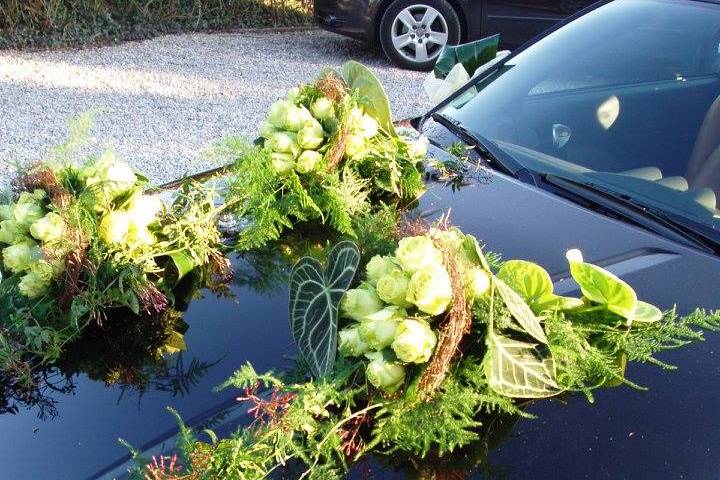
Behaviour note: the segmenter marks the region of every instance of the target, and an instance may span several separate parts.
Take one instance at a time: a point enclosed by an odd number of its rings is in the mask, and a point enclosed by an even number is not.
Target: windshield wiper
[[[503,172],[515,178],[521,178],[525,172],[526,175],[530,171],[523,165],[501,149],[491,140],[486,138],[479,134],[469,130],[456,120],[443,114],[438,113],[434,113],[430,116],[433,120],[447,129],[460,140],[470,146],[476,149],[477,152],[490,163]]]
[[[544,174],[540,176],[544,182],[558,189],[601,207],[625,218],[638,225],[672,240],[697,247],[713,253],[720,253],[720,237],[712,235],[697,223],[649,206],[630,197],[598,185],[592,182],[584,182],[562,176],[550,174]]]

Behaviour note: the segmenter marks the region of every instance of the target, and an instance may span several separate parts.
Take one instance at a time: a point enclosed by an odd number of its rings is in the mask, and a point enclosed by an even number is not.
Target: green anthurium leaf
[[[553,284],[549,274],[540,266],[532,262],[521,260],[509,260],[504,263],[498,272],[497,276],[504,282],[523,297],[528,303],[532,303],[545,296],[552,294],[553,290]]]
[[[605,306],[610,311],[625,318],[629,321],[633,320],[637,306],[637,299],[635,291],[625,282],[610,272],[598,266],[579,261],[570,261],[570,273],[579,286],[584,296],[591,301]]]
[[[527,333],[537,340],[545,344],[549,343],[540,322],[526,302],[519,294],[500,279],[496,277],[492,280],[497,290],[511,314],[523,329]]]
[[[330,252],[325,271],[317,260],[310,257],[304,257],[297,262],[292,271],[290,278],[290,322],[291,332],[301,355],[316,378],[322,378],[331,373],[337,352],[338,310],[339,303],[354,278],[360,259],[358,248],[353,242],[345,241],[337,244]]]
[[[530,306],[537,315],[541,312],[550,310],[553,311],[560,311],[571,310],[582,306],[585,304],[582,299],[571,297],[560,296],[552,293],[551,294],[543,296],[531,303]]]
[[[519,341],[491,332],[488,338],[488,353],[485,366],[490,388],[500,395],[516,398],[544,398],[558,394],[560,390],[556,382],[554,361],[547,348],[529,343]]]
[[[662,320],[663,314],[661,310],[655,306],[646,302],[638,301],[632,320],[634,322],[648,323],[652,323]]]
[[[445,46],[439,56],[434,68],[435,77],[444,79],[457,63],[462,63],[469,75],[472,76],[479,67],[492,60],[496,57],[498,50],[500,36],[498,34],[468,43],[454,46],[450,45]]]
[[[197,265],[195,261],[187,252],[183,250],[184,251],[174,252],[169,255],[177,269],[178,273],[178,280],[182,279],[186,275],[194,269]]]
[[[339,73],[342,78],[351,89],[356,90],[360,93],[361,100],[365,113],[374,117],[382,129],[391,136],[398,136],[393,125],[389,99],[382,85],[375,75],[366,67],[360,63],[355,61],[349,61],[342,66]]]

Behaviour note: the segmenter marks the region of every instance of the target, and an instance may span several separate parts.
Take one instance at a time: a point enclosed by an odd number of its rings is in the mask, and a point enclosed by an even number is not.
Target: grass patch
[[[0,48],[50,47],[71,46],[95,43],[105,43],[141,39],[167,33],[245,28],[282,27],[308,26],[312,24],[312,0],[3,0],[0,4]]]

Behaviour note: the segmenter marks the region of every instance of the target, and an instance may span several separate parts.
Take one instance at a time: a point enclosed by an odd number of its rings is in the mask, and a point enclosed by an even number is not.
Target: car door
[[[501,41],[505,47],[513,47],[519,45],[552,26],[563,19],[588,5],[592,4],[595,0],[484,0],[482,10],[482,35],[487,36],[497,33],[501,33]]]

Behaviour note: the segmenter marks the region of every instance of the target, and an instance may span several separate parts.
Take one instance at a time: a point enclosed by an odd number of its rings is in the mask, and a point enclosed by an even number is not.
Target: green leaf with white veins
[[[537,301],[541,298],[553,293],[553,284],[549,274],[540,266],[532,262],[521,260],[509,260],[504,263],[498,272],[497,276],[509,286],[523,297],[527,302],[532,303]]]
[[[488,352],[485,365],[489,386],[498,394],[515,398],[543,398],[552,396],[560,393],[555,376],[555,366],[554,361],[546,347],[516,340],[491,332],[488,337]]]
[[[519,294],[500,279],[495,276],[492,281],[506,306],[514,318],[525,331],[534,338],[547,345],[548,341],[540,322],[523,298]]]
[[[360,256],[357,246],[353,242],[345,241],[337,244],[330,252],[325,271],[319,261],[309,257],[301,258],[293,268],[290,278],[290,303],[289,307],[291,332],[301,355],[316,378],[322,378],[330,374],[337,354],[338,307],[341,299],[351,284],[359,264]]]

